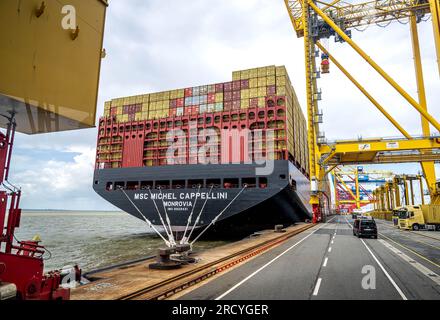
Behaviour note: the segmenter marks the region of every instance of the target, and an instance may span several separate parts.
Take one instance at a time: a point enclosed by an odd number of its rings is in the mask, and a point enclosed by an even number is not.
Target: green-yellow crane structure
[[[304,39],[308,127],[308,141],[310,157],[311,201],[315,223],[321,220],[321,208],[323,197],[323,182],[327,174],[338,165],[380,163],[420,162],[431,196],[431,203],[440,203],[440,187],[436,180],[434,162],[440,160],[440,138],[431,136],[430,124],[440,132],[440,123],[428,111],[426,100],[421,57],[418,37],[417,24],[425,16],[431,15],[439,72],[440,74],[440,0],[378,0],[359,3],[349,3],[338,0],[328,2],[317,0],[284,0],[285,4],[297,36]],[[320,49],[340,70],[399,131],[403,137],[398,139],[381,139],[341,141],[330,143],[320,140],[318,103],[319,95],[317,80],[320,75],[317,67],[315,51]],[[418,93],[417,100],[409,94],[350,37],[352,29],[373,24],[395,21],[403,19],[409,20]],[[361,84],[321,43],[321,39],[325,39],[335,35],[337,41],[346,43],[358,54],[381,76],[420,114],[421,118],[423,136],[415,138],[411,136]]]

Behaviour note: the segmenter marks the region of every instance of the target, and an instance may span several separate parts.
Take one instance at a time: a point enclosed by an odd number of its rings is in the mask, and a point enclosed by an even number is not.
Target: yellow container
[[[266,98],[264,97],[259,97],[258,100],[258,107],[265,107],[266,102],[265,104],[265,102]]]
[[[143,103],[142,106],[142,112],[148,112],[149,110],[149,104],[147,103]]]
[[[116,114],[118,115],[122,115],[123,113],[123,106],[118,106],[117,109]]]
[[[287,73],[285,66],[278,66],[280,67],[276,67],[276,74],[277,78],[279,76],[285,76]]]
[[[245,70],[241,71],[240,78],[241,76],[241,80],[246,80],[250,78],[250,70]]]
[[[124,99],[123,98],[119,98],[117,99],[113,99],[112,102],[112,107],[122,106],[123,104]]]
[[[244,99],[249,99],[250,97],[250,89],[244,89],[242,90],[241,91],[241,98]]]
[[[144,103],[148,103],[149,101],[149,95],[148,94],[141,96],[143,97],[142,102]]]
[[[149,112],[148,111],[146,112],[142,112],[142,120],[148,120]]]
[[[117,115],[117,121],[122,122],[127,122],[128,120],[128,115]]]
[[[222,93],[216,93],[215,98],[215,102],[218,103],[223,102],[224,96],[224,94]]]
[[[267,85],[267,78],[265,77],[261,77],[263,78],[258,78],[258,87],[266,87]]]
[[[267,87],[265,86],[263,87],[259,87],[258,90],[258,97],[266,97],[267,95]]]
[[[277,95],[280,96],[286,95],[287,91],[286,92],[286,87],[284,86],[277,86]]]
[[[111,101],[107,101],[109,102],[105,102],[104,106],[104,110],[110,110],[111,106]]]
[[[249,90],[249,96],[250,98],[254,98],[258,97],[258,88],[253,88]]]
[[[269,66],[271,67],[267,67],[267,76],[275,76],[276,74],[276,67],[274,66]]]
[[[251,78],[249,81],[249,87],[252,88],[258,88],[258,78]]]
[[[287,82],[286,81],[286,77],[284,76],[277,76],[276,81],[276,85],[279,86],[285,86]]]
[[[276,83],[276,77],[274,76],[268,76],[267,79],[267,85],[270,86],[275,85]]]
[[[159,101],[159,93],[152,93],[154,94],[150,94],[150,101],[155,102]]]
[[[177,90],[174,90],[170,91],[170,99],[176,99],[177,97]]]
[[[250,103],[249,99],[242,99],[241,102],[241,109],[245,109],[249,108],[250,104]]]
[[[184,98],[184,89],[180,89],[178,90],[177,91],[177,98]]]
[[[256,68],[252,69],[249,70],[249,74],[250,78],[257,78],[258,76],[258,69]]]
[[[259,78],[264,77],[268,76],[267,75],[267,68],[265,67],[260,67],[262,68],[258,68],[258,76]]]
[[[232,73],[232,77],[233,81],[241,80],[241,72],[239,71],[235,71]]]
[[[167,91],[163,92],[162,96],[162,100],[170,100],[170,96],[171,92],[170,91]]]

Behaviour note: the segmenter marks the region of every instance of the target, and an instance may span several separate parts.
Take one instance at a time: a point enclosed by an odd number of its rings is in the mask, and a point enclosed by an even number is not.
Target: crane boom
[[[408,19],[413,13],[420,17],[426,14],[430,13],[430,4],[428,0],[375,0],[354,4],[337,1],[331,3],[327,3],[320,1],[315,1],[325,6],[322,8],[332,19],[337,24],[344,30],[349,30],[353,28],[374,24],[379,24],[401,19]],[[285,0],[285,4],[288,10],[291,21],[298,37],[304,37],[304,25],[302,15],[302,10],[303,0]],[[327,37],[324,33],[322,37]]]

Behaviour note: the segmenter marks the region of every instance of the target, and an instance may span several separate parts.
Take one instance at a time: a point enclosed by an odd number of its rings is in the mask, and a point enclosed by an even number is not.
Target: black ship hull
[[[276,160],[269,174],[265,174],[264,169],[256,164],[229,164],[189,165],[95,170],[94,189],[100,196],[122,210],[142,220],[144,215],[153,225],[163,226],[159,213],[167,226],[167,215],[174,232],[182,234],[188,224],[188,218],[192,213],[192,217],[189,229],[194,226],[195,233],[200,232],[217,217],[215,224],[210,227],[205,235],[209,237],[224,238],[240,237],[262,229],[272,228],[278,224],[288,225],[311,218],[310,197],[310,183],[306,176],[290,162],[285,160]],[[200,218],[197,225],[193,225],[200,213]]]

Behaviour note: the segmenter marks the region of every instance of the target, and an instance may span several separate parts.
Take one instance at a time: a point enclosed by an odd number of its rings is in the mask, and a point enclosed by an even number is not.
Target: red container
[[[232,101],[225,101],[224,104],[224,110],[227,111],[233,110],[232,109],[232,105],[233,105]]]
[[[251,98],[250,101],[250,107],[257,107],[258,105],[258,98]]]
[[[175,99],[171,100],[170,101],[170,108],[176,108],[177,106],[177,100]]]
[[[228,91],[230,92],[225,92],[224,95],[224,101],[232,101],[233,99],[233,92],[232,92]]]
[[[183,91],[185,91],[185,97],[187,97],[192,96],[193,92],[192,88],[187,88]]]
[[[215,93],[209,93],[208,96],[208,104],[211,104],[216,102],[216,98]]]
[[[224,87],[223,83],[219,83],[221,84],[216,84],[215,87],[215,92],[218,93],[222,93],[224,91]]]
[[[233,102],[232,109],[235,110],[239,110],[241,107],[241,100],[236,100],[234,101]]]
[[[117,107],[112,107],[110,110],[110,115],[112,116],[116,116],[117,114]]]
[[[270,86],[268,86],[267,89],[267,94],[270,95],[275,95],[276,93],[276,86],[274,85]]]
[[[177,108],[174,108],[170,110],[170,116],[175,117],[177,113]]]
[[[184,98],[178,98],[176,101],[176,107],[183,107],[184,105]]]
[[[235,81],[233,81],[233,90],[236,91],[241,89],[241,81],[239,80]]]
[[[228,83],[224,83],[224,91],[226,92],[233,91],[233,83],[231,82],[226,82]]]
[[[128,116],[128,120],[131,121],[135,121],[135,113],[130,114]]]
[[[233,94],[233,100],[241,100],[241,92],[239,91],[234,91]]]
[[[249,89],[249,80],[241,80],[241,89]]]

